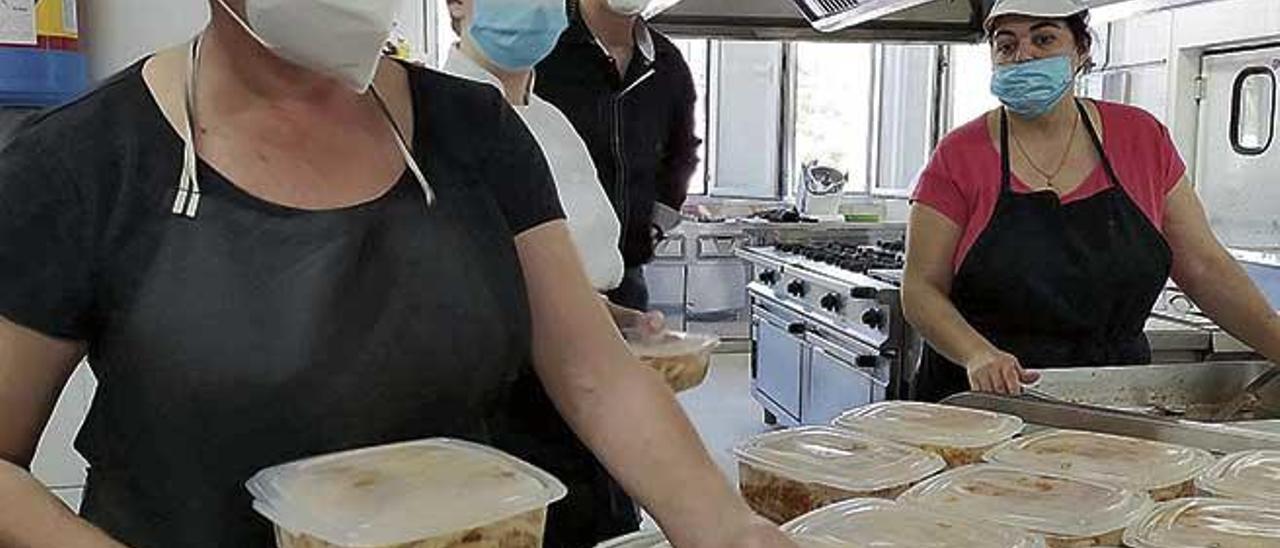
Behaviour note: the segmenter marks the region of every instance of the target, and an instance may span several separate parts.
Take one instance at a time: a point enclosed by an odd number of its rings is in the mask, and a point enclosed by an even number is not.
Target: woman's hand
[[[1025,370],[1015,356],[998,350],[985,352],[968,361],[965,365],[968,372],[969,383],[972,389],[979,392],[990,392],[1009,395],[1021,395],[1024,385],[1034,384],[1040,377],[1039,373]]]

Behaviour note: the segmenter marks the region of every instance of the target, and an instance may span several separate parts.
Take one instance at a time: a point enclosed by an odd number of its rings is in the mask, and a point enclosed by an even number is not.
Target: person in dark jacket
[[[626,270],[622,285],[608,295],[615,304],[643,311],[649,306],[642,266],[652,260],[655,240],[678,219],[678,212],[686,200],[690,178],[697,167],[700,142],[694,131],[696,94],[689,67],[672,41],[649,27],[640,16],[648,0],[568,0],[569,25],[552,54],[537,66],[536,92],[565,113],[588,145],[600,178],[623,227],[622,249]]]

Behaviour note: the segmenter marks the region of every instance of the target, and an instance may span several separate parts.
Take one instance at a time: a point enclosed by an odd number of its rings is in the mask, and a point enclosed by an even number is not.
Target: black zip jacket
[[[613,61],[583,21],[575,0],[568,0],[570,24],[553,53],[537,67],[536,92],[565,113],[589,147],[602,184],[624,228],[621,249],[628,268],[646,264],[653,258],[654,238],[653,213],[657,202],[679,211],[686,199],[690,179],[699,162],[697,152],[701,142],[694,133],[696,94],[690,70],[682,55],[668,38],[642,25],[637,28],[637,46],[626,76],[620,76]]]

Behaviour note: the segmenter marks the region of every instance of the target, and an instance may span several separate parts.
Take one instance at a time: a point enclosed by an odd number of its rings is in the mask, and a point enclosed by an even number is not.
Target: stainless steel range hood
[[[994,0],[683,0],[651,19],[655,26],[671,35],[756,40],[797,40],[909,42],[976,42],[982,38],[982,20]]]

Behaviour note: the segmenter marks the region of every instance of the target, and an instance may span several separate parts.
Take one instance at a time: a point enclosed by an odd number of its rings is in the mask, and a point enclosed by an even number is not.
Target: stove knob
[[[851,297],[856,299],[875,300],[878,296],[878,290],[873,287],[855,287],[850,292]]]
[[[765,270],[759,274],[758,278],[761,282],[771,286],[776,284],[778,281],[778,275],[777,271],[773,270]]]
[[[862,317],[862,322],[867,326],[877,330],[885,327],[886,317],[883,311],[874,308],[866,311]]]
[[[802,281],[798,280],[794,280],[787,286],[787,292],[794,297],[804,297],[807,292],[806,284]]]
[[[822,297],[820,304],[822,308],[831,312],[839,312],[843,304],[839,295],[835,293],[829,293]]]
[[[806,333],[807,329],[806,324],[802,323],[793,323],[787,326],[788,333],[794,335],[802,335]]]
[[[861,368],[870,369],[877,368],[880,364],[880,360],[877,356],[869,355],[864,355],[862,356],[858,356],[855,360],[855,366]]]

